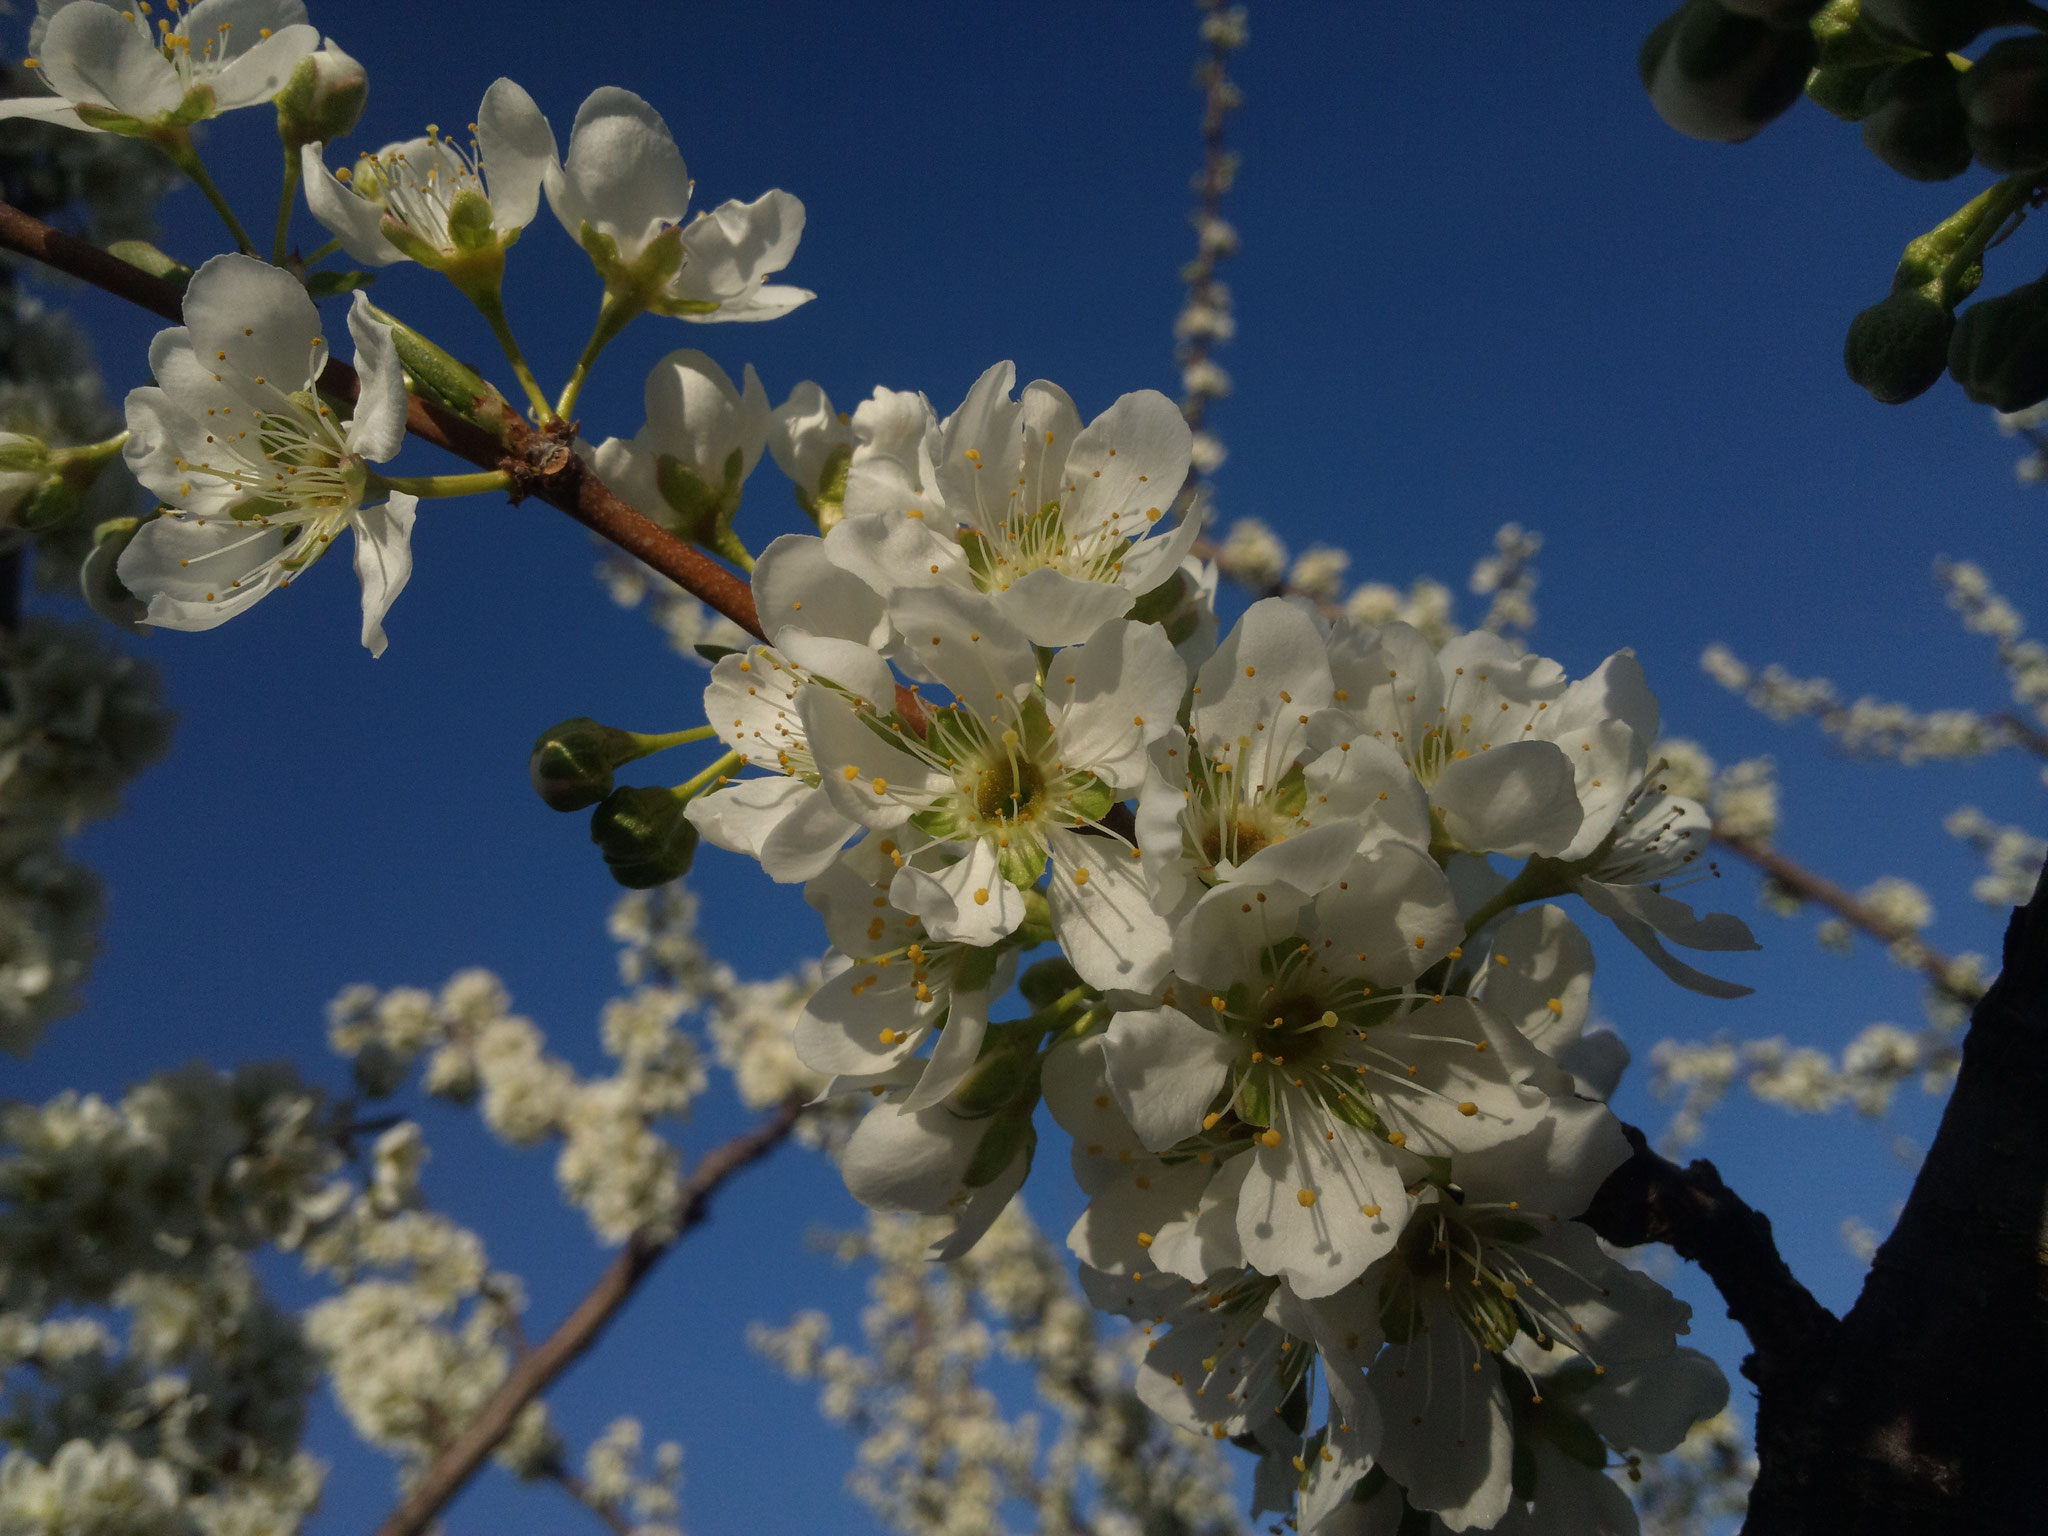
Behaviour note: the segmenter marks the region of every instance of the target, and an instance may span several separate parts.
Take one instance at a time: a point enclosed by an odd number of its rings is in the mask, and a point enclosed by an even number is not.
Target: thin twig
[[[761,632],[749,584],[641,514],[610,491],[560,437],[511,421],[502,440],[460,417],[413,396],[408,401],[407,427],[410,434],[481,467],[509,472],[522,489],[566,513],[671,580],[743,628],[757,635]],[[178,288],[0,201],[0,246],[30,257],[172,321],[182,322],[182,296]],[[334,358],[318,380],[322,390],[344,399],[356,399],[360,384],[352,367]]]
[[[671,1235],[634,1234],[569,1316],[540,1344],[518,1360],[468,1425],[436,1455],[402,1503],[376,1529],[376,1536],[419,1536],[476,1472],[513,1427],[520,1413],[595,1342],[647,1275],[681,1237],[705,1218],[712,1195],[734,1174],[766,1154],[787,1137],[805,1110],[802,1100],[792,1097],[753,1129],[720,1145],[698,1161],[684,1185]]]
[[[1183,270],[1190,304],[1227,302],[1216,280],[1217,263],[1225,253],[1210,248],[1207,229],[1220,218],[1222,199],[1234,175],[1223,132],[1226,117],[1238,105],[1235,89],[1227,77],[1228,62],[1235,45],[1221,32],[1210,35],[1207,53],[1196,69],[1195,85],[1203,94],[1202,138],[1203,162],[1198,184],[1200,203],[1193,217],[1198,232],[1196,258]],[[1189,336],[1178,351],[1184,370],[1207,361],[1211,348],[1210,337],[1200,333]],[[1209,395],[1195,390],[1182,403],[1182,412],[1192,432],[1202,431]],[[1186,514],[1204,473],[1192,464],[1177,497],[1176,509]],[[1205,23],[1223,13],[1222,0],[1202,0]]]
[[[586,1480],[558,1460],[554,1460],[542,1467],[542,1475],[559,1486],[617,1536],[632,1536],[635,1526],[613,1502],[592,1499]]]
[[[1951,958],[1932,948],[1911,929],[1883,918],[1845,889],[1765,844],[1716,830],[1713,839],[1725,849],[1753,865],[1781,887],[1832,912],[1846,924],[1890,948],[1903,947],[1911,965],[1922,972],[1938,990],[1969,1007],[1984,995],[1983,985],[1972,982]]]

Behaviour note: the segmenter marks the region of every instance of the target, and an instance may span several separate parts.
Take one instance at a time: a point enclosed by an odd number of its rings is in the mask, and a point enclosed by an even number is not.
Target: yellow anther
[[[1074,870],[1073,883],[1077,886],[1085,885],[1089,877],[1089,872],[1084,866]]]
[[[1307,1188],[1302,1188],[1297,1190],[1296,1200],[1299,1205],[1305,1208],[1311,1207],[1315,1204],[1316,1196],[1315,1191]]]
[[[1388,1143],[1397,1148],[1405,1147],[1406,1141],[1405,1134],[1399,1131],[1392,1131],[1387,1137]]]
[[[1138,1246],[1148,1249],[1152,1245],[1153,1239],[1152,1233],[1138,1232],[1136,1239]]]
[[[874,794],[881,796],[887,792],[887,781],[883,778],[878,776],[872,780],[871,785]]]
[[[1546,1003],[1546,1007],[1553,1016],[1561,1016],[1564,1010],[1561,999],[1551,998]]]
[[[860,771],[857,765],[849,764],[842,769],[844,779],[849,782],[856,780],[860,775]]]
[[[1371,1218],[1376,1218],[1381,1214],[1382,1208],[1379,1204],[1368,1203],[1360,1206],[1361,1213]]]
[[[1269,1128],[1259,1135],[1258,1139],[1265,1147],[1274,1148],[1280,1146],[1282,1139],[1281,1133],[1277,1129]]]
[[[890,1028],[883,1028],[878,1033],[878,1041],[885,1046],[895,1045],[902,1037],[899,1033]]]
[[[1476,1103],[1472,1101],[1460,1101],[1456,1107],[1461,1115],[1469,1118],[1475,1116],[1479,1110]]]
[[[974,900],[977,905],[986,905],[989,899],[989,892],[987,888],[978,888],[974,893]]]

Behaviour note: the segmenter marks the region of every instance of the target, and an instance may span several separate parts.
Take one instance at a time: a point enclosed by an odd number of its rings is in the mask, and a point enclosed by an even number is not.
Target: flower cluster
[[[1627,1058],[1615,1036],[1587,1029],[1592,949],[1557,898],[1577,896],[1682,986],[1723,998],[1745,992],[1671,953],[1754,948],[1739,919],[1697,915],[1669,890],[1706,872],[1707,812],[1663,781],[1655,700],[1625,651],[1582,680],[1482,629],[1437,646],[1407,623],[1366,626],[1295,597],[1256,600],[1219,639],[1210,579],[1187,557],[1193,525],[1161,516],[1187,469],[1189,432],[1163,396],[1127,395],[1085,427],[1062,390],[1037,382],[1014,397],[1002,364],[943,422],[920,397],[880,392],[854,414],[841,514],[824,535],[777,539],[754,571],[765,640],[717,661],[704,696],[709,723],[743,766],[686,806],[702,836],[803,887],[833,946],[794,1036],[802,1061],[869,1108],[840,1155],[847,1186],[870,1207],[947,1217],[934,1256],[965,1254],[1006,1209],[1032,1162],[1040,1097],[1073,1140],[1073,1171],[1090,1204],[1069,1238],[1097,1305],[1141,1319],[1150,1338],[1139,1390],[1170,1421],[1259,1447],[1307,1531],[1352,1497],[1394,1497],[1459,1529],[1495,1526],[1516,1506],[1557,1511],[1627,1501],[1599,1472],[1609,1454],[1667,1450],[1726,1398],[1717,1369],[1677,1344],[1688,1309],[1608,1256],[1577,1218],[1629,1149],[1603,1102]],[[1015,980],[1030,1013],[1003,1023],[991,1015]],[[1048,942],[1057,952],[1016,975],[1021,955]]]

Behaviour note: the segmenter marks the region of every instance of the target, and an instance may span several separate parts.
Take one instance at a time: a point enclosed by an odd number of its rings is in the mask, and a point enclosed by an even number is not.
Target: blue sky
[[[1754,716],[1698,673],[1707,642],[1922,705],[2005,703],[1986,642],[1959,633],[1927,578],[1936,555],[1980,560],[2019,602],[2045,588],[2042,493],[2018,486],[1987,414],[1944,387],[1906,409],[1877,407],[1841,376],[1841,329],[1884,290],[1899,247],[1978,188],[1906,184],[1810,105],[1741,149],[1693,144],[1662,128],[1635,87],[1634,48],[1661,8],[1374,7],[1304,1],[1254,12],[1240,80],[1236,341],[1218,355],[1238,387],[1212,418],[1232,455],[1216,479],[1221,510],[1351,550],[1358,578],[1462,580],[1504,519],[1545,532],[1537,645],[1580,673],[1623,644],[1641,655],[1671,729],[1725,759],[1776,752],[1786,785],[1782,846],[1853,887],[1888,871],[1918,877],[1936,896],[1938,945],[1995,952],[1999,920],[1967,900],[1970,860],[1938,827],[1958,801],[2039,826],[2039,781],[2016,762],[1909,771],[1851,762]],[[696,723],[700,675],[600,592],[586,534],[546,507],[478,499],[423,508],[414,579],[388,620],[392,648],[375,663],[355,644],[354,583],[340,560],[216,633],[143,640],[182,715],[175,754],[81,843],[110,890],[106,945],[85,1012],[57,1027],[31,1064],[0,1066],[6,1093],[107,1090],[182,1060],[286,1057],[335,1084],[322,1008],[349,981],[435,985],[460,966],[493,967],[565,1057],[596,1065],[595,1014],[615,982],[604,916],[613,892],[576,819],[548,814],[525,787],[524,752],[538,728],[578,712],[648,730]],[[360,2],[315,11],[373,81],[353,150],[470,119],[489,80],[508,73],[530,87],[562,137],[588,89],[624,84],[667,114],[707,205],[781,185],[806,200],[810,224],[790,277],[821,297],[773,325],[712,328],[643,319],[613,349],[582,403],[586,432],[631,434],[645,368],[677,345],[757,367],[774,399],[808,376],[847,409],[876,384],[925,389],[943,411],[997,358],[1065,385],[1088,416],[1129,388],[1176,389],[1170,342],[1196,147],[1193,9],[1182,4],[635,6]],[[697,1532],[871,1529],[838,1488],[852,1448],[741,1342],[745,1322],[824,1305],[852,1332],[861,1297],[803,1244],[806,1227],[858,1220],[828,1167],[793,1149],[743,1179],[552,1400],[578,1446],[621,1411],[686,1444],[685,1520]],[[1894,1130],[1925,1144],[1934,1111],[1907,1097],[1890,1127],[1730,1106],[1703,1149],[1773,1220],[1792,1266],[1836,1308],[1860,1282],[1836,1230],[1850,1213],[1883,1228],[1911,1173],[1887,1148]],[[1805,925],[1757,919],[1768,952],[1729,965],[1758,995],[1729,1005],[1680,993],[1603,932],[1598,1006],[1636,1047],[1723,1030],[1836,1048],[1873,1018],[1918,1022],[1917,987],[1865,948],[1846,962],[1817,950]],[[576,1215],[558,1205],[546,1155],[495,1150],[461,1115],[430,1107],[429,1193],[530,1282],[533,1327],[550,1327],[603,1264]],[[536,371],[558,380],[582,343],[598,293],[586,263],[545,211],[513,256],[507,302]],[[713,939],[744,973],[772,974],[812,941],[807,909],[736,860],[707,852],[694,875]],[[268,228],[277,154],[263,112],[217,123],[204,148],[246,223]],[[313,1444],[336,1463],[318,1534],[365,1530],[389,1500],[388,1467],[357,1451],[323,1402]],[[377,283],[377,300],[474,359],[494,355],[484,327],[433,275],[401,266]],[[449,1531],[576,1531],[587,1519],[547,1490],[523,1494],[493,1473],[453,1511]],[[141,380],[149,319],[79,296],[116,392]],[[166,205],[166,246],[194,261],[219,247],[208,209],[188,190]],[[762,467],[739,525],[756,547],[798,518],[778,475]],[[1681,1272],[1700,1342],[1733,1367],[1742,1345],[1707,1288]],[[1056,1233],[1076,1206],[1055,1146],[1027,1194]],[[744,1119],[714,1093],[687,1138],[707,1146]],[[2026,234],[1994,259],[1994,284],[2029,276]],[[1632,1075],[1620,1107],[1653,1128],[1665,1118]],[[1755,882],[1734,869],[1714,894],[1752,914]]]

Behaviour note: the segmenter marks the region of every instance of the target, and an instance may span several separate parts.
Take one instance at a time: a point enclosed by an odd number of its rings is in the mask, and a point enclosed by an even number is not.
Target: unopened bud
[[[1806,26],[1779,28],[1753,16],[1736,14],[1717,0],[1691,0],[1649,34],[1638,55],[1639,75],[1655,109],[1671,127],[1693,138],[1722,142],[1745,141],[1797,100],[1817,57],[1817,44]]]
[[[1882,403],[1901,404],[1921,394],[1940,378],[1948,364],[1948,345],[1955,321],[1950,311],[1927,289],[1909,289],[1895,293],[1858,314],[1849,326],[1844,349],[1844,364],[1850,378]]]
[[[1034,1010],[1044,1009],[1082,984],[1078,972],[1065,957],[1052,957],[1033,963],[1018,980],[1019,992]]]
[[[38,493],[50,476],[51,454],[48,444],[37,438],[23,434],[0,431],[0,525],[20,521],[17,515]]]
[[[1961,79],[1958,92],[1966,116],[1968,140],[1980,164],[1993,171],[2006,175],[2048,166],[2048,35],[2006,39],[1992,46]]]
[[[2038,280],[1996,297],[1973,304],[1958,317],[1948,353],[1948,370],[1971,399],[2010,414],[2048,399],[2048,284]]]
[[[1972,148],[1958,86],[1961,75],[1945,56],[1931,55],[1884,70],[1870,85],[1863,104],[1862,137],[1865,147],[1894,171],[1918,181],[1941,181],[1961,174],[1971,164]]]
[[[119,558],[145,521],[135,517],[120,517],[101,522],[94,530],[93,547],[81,564],[81,594],[90,608],[100,616],[135,633],[145,632],[146,604],[134,596],[119,579],[117,569]]]
[[[647,889],[681,878],[690,867],[698,840],[697,828],[684,816],[687,802],[665,787],[622,786],[612,791],[592,813],[591,834],[616,882],[631,889]]]
[[[537,738],[529,756],[529,775],[535,791],[550,808],[567,813],[596,804],[612,793],[614,769],[640,755],[632,735],[584,717],[575,717],[553,726]]]
[[[328,39],[321,48],[301,59],[275,98],[279,133],[289,156],[308,143],[326,143],[351,133],[362,115],[367,97],[367,77],[362,65]]]
[[[1027,1106],[1022,1114],[1007,1112],[991,1117],[962,1177],[962,1184],[969,1189],[982,1188],[992,1183],[1012,1166],[1020,1154],[1028,1159],[1035,1146],[1036,1135]]]
[[[1942,54],[1962,49],[1985,30],[2018,20],[2026,7],[2017,0],[1861,0],[1860,15],[1867,27],[1931,53]]]
[[[1165,583],[1142,596],[1132,609],[1131,616],[1135,621],[1159,625],[1173,644],[1179,645],[1191,637],[1211,611],[1198,581],[1185,569],[1175,570]]]
[[[946,1101],[951,1110],[969,1119],[1005,1110],[1028,1117],[1039,1096],[1040,1061],[1034,1042],[1025,1042],[1014,1029],[995,1026],[985,1036],[976,1062]]]
[[[1806,81],[1805,94],[1814,102],[1832,115],[1845,122],[1861,122],[1866,114],[1870,87],[1892,67],[1887,65],[1867,65],[1849,68],[1816,68]]]

